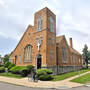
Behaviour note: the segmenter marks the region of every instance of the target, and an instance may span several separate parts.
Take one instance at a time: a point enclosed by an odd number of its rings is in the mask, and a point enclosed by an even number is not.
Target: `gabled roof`
[[[71,52],[77,54],[77,55],[81,55],[78,51],[73,48],[72,48],[69,46]]]
[[[65,35],[61,35],[63,36],[57,36],[56,39],[56,43],[60,43],[63,39],[64,37],[65,39]],[[73,48],[71,48],[68,44],[69,50],[70,48],[71,53],[74,53],[78,55],[81,55],[78,51]]]
[[[34,27],[31,25],[30,24],[21,38],[15,49],[12,51],[10,55],[13,53],[14,53],[14,52],[17,48],[19,44],[24,37],[29,28],[30,27]]]
[[[60,43],[65,36],[66,35],[61,35],[63,36],[57,36],[56,39],[56,43]]]
[[[35,14],[44,10],[46,10],[48,12],[49,11],[50,12],[55,16],[56,16],[48,7],[44,7],[46,8],[43,8],[40,10],[36,12],[35,13]]]

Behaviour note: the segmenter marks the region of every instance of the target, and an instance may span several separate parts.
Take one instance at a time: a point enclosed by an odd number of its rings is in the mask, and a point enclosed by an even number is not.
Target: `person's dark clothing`
[[[36,76],[36,72],[34,70],[33,75],[33,79],[35,83]]]

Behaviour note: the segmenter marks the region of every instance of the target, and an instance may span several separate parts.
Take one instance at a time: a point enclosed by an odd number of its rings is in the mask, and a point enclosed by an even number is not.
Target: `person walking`
[[[36,77],[36,70],[34,68],[33,73],[33,80],[35,83]]]

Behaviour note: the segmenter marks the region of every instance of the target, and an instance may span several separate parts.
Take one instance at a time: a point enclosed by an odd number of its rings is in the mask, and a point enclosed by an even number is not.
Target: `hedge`
[[[16,74],[20,74],[21,71],[27,68],[25,67],[27,66],[15,66],[10,69],[11,72]]]
[[[34,66],[30,65],[27,65],[29,66],[26,66],[29,71],[32,72],[30,71],[34,69]]]
[[[17,65],[11,63],[8,67],[8,69],[12,69],[11,68]]]
[[[36,72],[38,76],[43,75],[50,74],[54,73],[49,69],[38,69]]]
[[[34,68],[34,66],[30,65],[29,65],[24,68],[20,70],[22,71],[20,71],[22,76],[26,76],[31,73],[31,72]]]
[[[42,75],[38,77],[39,80],[46,81],[54,79],[55,78],[51,75]]]
[[[36,72],[36,74],[39,80],[47,81],[48,80],[52,80],[53,78],[54,77],[50,74],[54,73],[50,70],[48,69],[38,69]]]
[[[5,65],[0,64],[0,68],[1,67]]]
[[[12,62],[6,62],[4,65],[5,68],[8,68],[11,63]]]
[[[15,66],[10,69],[11,72],[15,74],[19,74],[23,76],[27,76],[31,71],[34,67],[31,65],[27,66]]]
[[[0,67],[0,73],[1,73],[5,72],[5,68],[4,67]]]

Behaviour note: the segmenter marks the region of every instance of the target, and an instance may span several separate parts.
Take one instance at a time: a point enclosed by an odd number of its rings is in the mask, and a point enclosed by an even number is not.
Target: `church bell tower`
[[[34,18],[34,27],[35,41],[37,49],[36,51],[38,56],[38,54],[40,54],[42,58],[41,59],[41,67],[49,67],[47,68],[52,67],[53,69],[53,66],[56,66],[56,15],[50,10],[46,7],[44,8],[39,11],[35,13]]]

